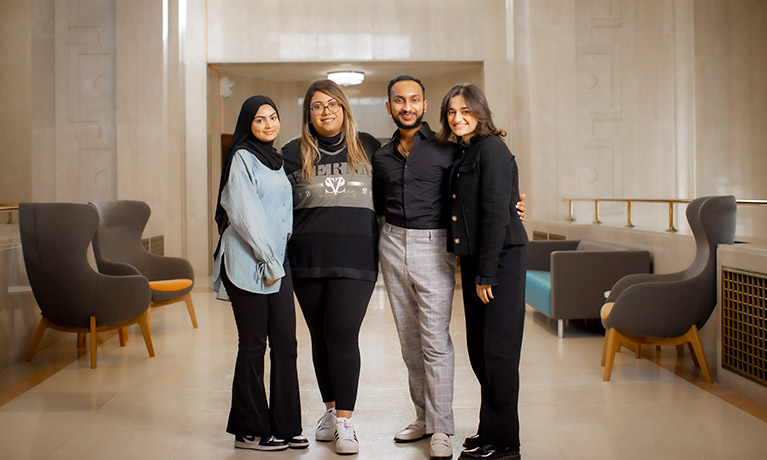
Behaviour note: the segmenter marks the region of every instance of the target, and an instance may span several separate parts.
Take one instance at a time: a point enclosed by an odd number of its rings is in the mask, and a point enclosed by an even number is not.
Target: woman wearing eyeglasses
[[[340,86],[329,80],[318,80],[311,84],[304,96],[302,134],[282,148],[286,172],[293,188],[294,223],[293,234],[287,248],[296,294],[311,335],[313,360],[316,376],[326,411],[317,423],[316,441],[335,441],[335,451],[340,454],[358,453],[359,445],[351,420],[356,400],[360,368],[360,358],[358,342],[359,331],[377,278],[377,248],[378,226],[372,200],[371,159],[380,144],[372,135],[358,132],[347,95]]]

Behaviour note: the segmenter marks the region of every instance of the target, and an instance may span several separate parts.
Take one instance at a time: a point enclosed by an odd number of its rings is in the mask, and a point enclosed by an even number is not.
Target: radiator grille
[[[534,230],[533,233],[533,240],[566,240],[566,236],[552,233],[548,233]]]
[[[734,270],[725,268],[722,274],[722,367],[767,387],[767,275]]]
[[[142,244],[147,251],[151,254],[159,256],[164,256],[164,235],[160,235],[154,237],[142,239]]]

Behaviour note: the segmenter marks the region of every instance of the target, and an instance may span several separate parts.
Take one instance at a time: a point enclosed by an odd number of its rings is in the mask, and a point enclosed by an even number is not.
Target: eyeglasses
[[[340,110],[341,106],[339,102],[333,100],[328,103],[328,105],[324,105],[320,102],[315,102],[310,106],[310,110],[313,115],[318,116],[322,115],[326,108],[330,114],[335,114]]]

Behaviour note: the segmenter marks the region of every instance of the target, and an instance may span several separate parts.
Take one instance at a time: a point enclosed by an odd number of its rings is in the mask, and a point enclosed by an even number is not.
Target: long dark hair
[[[447,113],[451,99],[456,96],[462,96],[468,107],[476,118],[478,122],[474,134],[480,138],[495,135],[502,137],[506,137],[506,131],[498,128],[494,123],[489,105],[485,96],[481,90],[474,84],[459,84],[454,86],[447,92],[442,101],[440,111],[440,118],[441,130],[437,136],[437,140],[442,143],[455,142],[459,141],[453,133],[449,125],[447,118]]]

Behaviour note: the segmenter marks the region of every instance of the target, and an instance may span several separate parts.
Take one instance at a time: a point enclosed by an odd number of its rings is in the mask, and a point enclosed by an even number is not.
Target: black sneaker
[[[516,460],[521,458],[519,448],[503,447],[499,447],[492,445],[485,445],[485,446],[462,450],[458,460]]]
[[[288,449],[288,442],[284,440],[276,438],[273,436],[260,437],[250,436],[236,436],[234,446],[235,448],[256,450],[263,451],[280,451]]]
[[[309,442],[307,438],[302,435],[296,435],[286,440],[290,449],[305,449],[309,446]]]

